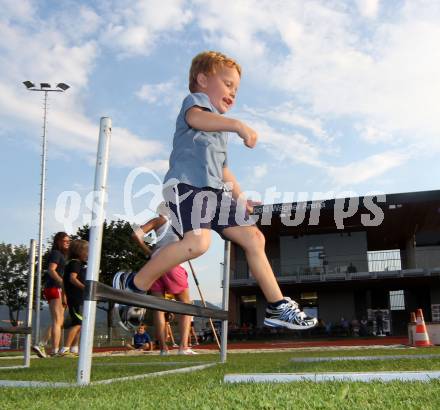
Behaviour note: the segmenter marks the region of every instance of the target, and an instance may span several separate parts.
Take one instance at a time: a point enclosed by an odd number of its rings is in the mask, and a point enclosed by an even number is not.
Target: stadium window
[[[308,250],[308,254],[309,266],[312,270],[315,269],[319,270],[323,266],[323,262],[325,255],[323,246],[310,246]]]
[[[401,310],[405,310],[405,302],[404,291],[402,290],[399,290],[395,291],[391,291],[389,292],[390,302],[390,310],[396,310],[394,311]]]

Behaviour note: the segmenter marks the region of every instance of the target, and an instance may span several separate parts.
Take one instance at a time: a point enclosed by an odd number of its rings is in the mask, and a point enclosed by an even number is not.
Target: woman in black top
[[[49,255],[48,262],[48,267],[45,280],[45,287],[43,293],[49,305],[52,322],[51,328],[52,336],[52,342],[53,354],[58,354],[62,328],[64,320],[65,300],[63,296],[63,280],[64,270],[70,242],[70,237],[64,232],[58,232],[54,237],[52,249]]]

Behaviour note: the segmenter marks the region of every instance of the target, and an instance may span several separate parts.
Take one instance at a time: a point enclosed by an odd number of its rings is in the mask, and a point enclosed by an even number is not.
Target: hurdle
[[[15,329],[11,329],[7,327],[0,327],[0,333],[20,334],[24,334],[26,335],[24,348],[23,365],[0,367],[0,370],[6,370],[24,368],[29,368],[30,366],[31,347],[32,339],[32,316],[33,294],[34,288],[35,266],[36,247],[36,243],[34,239],[31,239],[30,243],[29,262],[29,268],[27,288],[27,306],[25,322],[24,326]],[[39,306],[35,307],[39,309]]]
[[[225,255],[223,287],[222,309],[215,309],[197,306],[163,299],[147,295],[140,295],[115,289],[99,282],[99,272],[103,230],[105,200],[107,188],[108,165],[112,125],[111,118],[103,117],[100,122],[99,136],[94,185],[94,196],[92,212],[92,219],[89,240],[89,254],[83,310],[83,321],[81,329],[80,350],[77,374],[77,385],[90,385],[92,356],[97,301],[110,301],[122,304],[187,315],[222,320],[221,350],[220,354],[222,363],[226,362],[228,316],[229,260],[230,243],[225,242]],[[166,373],[198,370],[209,366],[207,365],[171,370]],[[116,381],[130,379],[126,377],[91,383],[110,383]],[[138,375],[131,378],[149,377],[147,375]]]

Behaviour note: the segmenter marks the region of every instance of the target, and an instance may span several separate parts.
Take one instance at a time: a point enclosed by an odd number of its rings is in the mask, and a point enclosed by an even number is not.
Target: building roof
[[[440,245],[440,190],[415,192],[331,199],[319,201],[284,203],[257,206],[254,210],[254,215],[258,216],[258,225],[268,240],[277,238],[282,235],[304,235],[341,232],[366,231],[370,250],[395,249],[404,248],[406,242],[415,235],[417,246]]]

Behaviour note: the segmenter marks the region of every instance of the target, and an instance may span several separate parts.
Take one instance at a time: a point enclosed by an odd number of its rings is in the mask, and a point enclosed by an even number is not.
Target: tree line
[[[27,279],[29,271],[29,248],[25,245],[16,245],[0,243],[0,305],[7,305],[11,326],[17,326],[20,319],[20,315],[26,307],[27,299]],[[140,269],[146,261],[145,256],[138,246],[131,240],[132,228],[128,221],[118,220],[104,223],[99,280],[111,286],[114,274],[119,271]],[[71,235],[71,239],[80,239],[89,240],[90,229],[88,225],[84,225],[77,230],[76,234]],[[47,266],[47,262],[52,244],[51,240],[43,256],[43,282]],[[110,328],[112,321],[112,309],[113,305],[110,301],[104,308],[107,312],[108,324]]]

